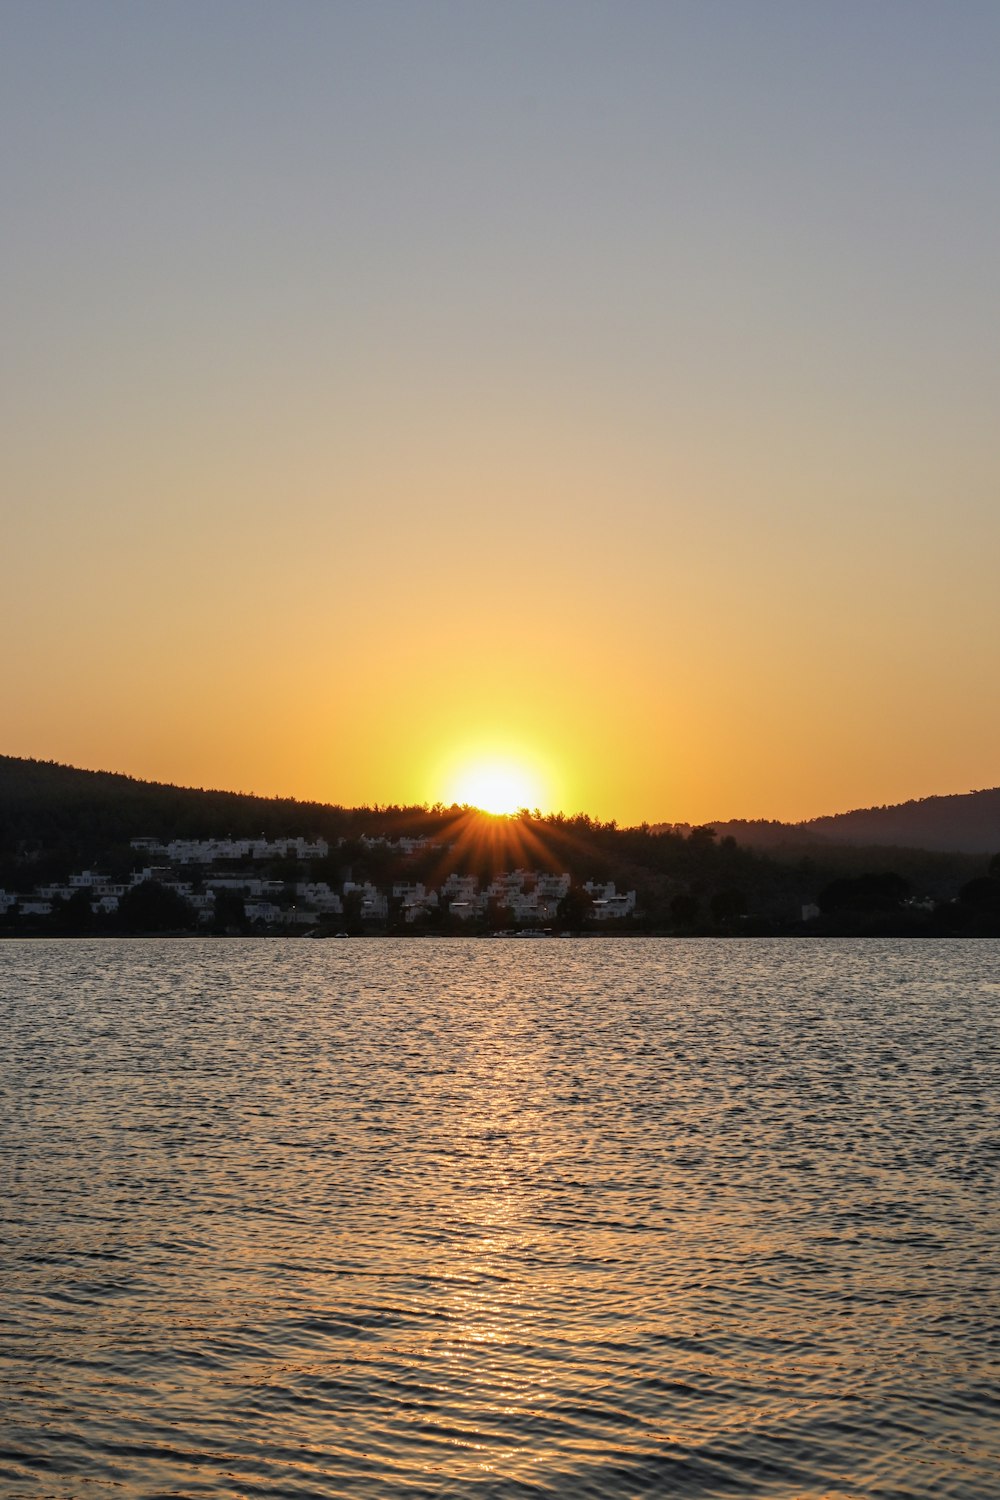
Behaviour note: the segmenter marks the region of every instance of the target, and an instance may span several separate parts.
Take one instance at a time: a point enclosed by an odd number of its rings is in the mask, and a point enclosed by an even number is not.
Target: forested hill
[[[238,839],[325,838],[332,848],[319,873],[326,879],[369,879],[381,886],[399,880],[426,881],[435,888],[450,871],[475,875],[482,881],[514,868],[569,873],[574,880],[616,881],[620,890],[637,889],[651,904],[695,885],[708,896],[737,889],[754,892],[765,906],[777,902],[783,911],[795,911],[816,884],[812,875],[804,887],[797,874],[729,841],[721,845],[708,830],[698,829],[689,836],[618,827],[583,815],[522,816],[496,819],[462,806],[406,807],[388,805],[352,808],[142,782],[119,774],[90,772],[55,764],[0,757],[0,887],[27,889],[89,867],[126,879],[140,858],[128,845],[131,839]],[[399,841],[424,841],[417,847],[404,847]]]
[[[143,781],[118,773],[88,771],[55,763],[0,756],[0,849],[9,852],[25,844],[93,851],[144,837],[163,839],[190,838],[324,837],[329,841],[376,832],[384,836],[428,835],[444,821],[444,811],[396,807],[347,809],[336,805],[223,791],[196,789]]]
[[[452,823],[457,809],[385,806],[356,808],[231,792],[187,788],[142,781],[117,773],[87,771],[54,763],[0,756],[0,849],[9,852],[27,843],[89,850],[128,842],[137,837],[171,838],[321,836],[331,841],[368,834],[431,837]],[[744,847],[788,853],[805,846],[858,846],[990,854],[1000,850],[1000,787],[846,812],[794,824],[760,820],[725,820],[712,823],[720,840],[728,836]],[[687,825],[660,825],[655,831],[689,832]]]
[[[901,804],[860,809],[794,824],[769,821],[727,820],[712,823],[720,837],[731,836],[744,846],[776,851],[827,843],[840,846],[875,846],[969,853],[990,853],[1000,850],[1000,787],[962,794],[934,796]]]
[[[26,842],[44,845],[90,847],[113,845],[140,837],[174,838],[278,836],[296,836],[332,832],[342,810],[288,799],[270,799],[229,792],[192,789],[141,781],[122,774],[81,770],[59,764],[0,756],[0,847],[8,851]]]
[[[925,802],[797,825],[738,823],[688,829],[619,828],[581,814],[491,818],[466,807],[340,806],[149,783],[123,775],[0,756],[0,887],[21,899],[47,883],[64,883],[79,871],[99,871],[112,880],[131,884],[144,857],[130,846],[130,840],[327,839],[329,853],[297,862],[286,851],[255,872],[290,886],[307,878],[329,882],[366,881],[390,892],[395,882],[423,882],[436,891],[451,872],[475,876],[482,886],[503,871],[568,873],[575,884],[614,882],[621,893],[635,890],[644,930],[771,933],[800,930],[804,906],[818,904],[830,932],[911,930],[1000,932],[1000,876],[978,852],[1000,852],[1000,791]],[[953,904],[967,886],[980,904]],[[925,817],[931,808],[945,814],[933,825]],[[993,903],[984,916],[981,887]],[[911,896],[925,902],[920,908],[905,906]],[[966,812],[965,823],[951,815],[956,807]]]

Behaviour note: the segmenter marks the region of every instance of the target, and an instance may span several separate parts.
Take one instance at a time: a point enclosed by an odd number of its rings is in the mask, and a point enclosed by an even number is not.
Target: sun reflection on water
[[[595,1500],[617,1493],[713,1495],[720,1485],[827,1500],[858,1494],[985,1494],[996,1467],[996,1428],[976,1386],[991,1357],[983,1342],[984,1264],[995,1235],[996,1020],[976,997],[982,954],[894,959],[908,977],[905,1003],[884,981],[894,950],[880,949],[841,1001],[834,985],[842,950],[740,944],[490,944],[460,940],[431,943],[133,945],[115,952],[129,980],[109,968],[85,990],[57,954],[5,952],[17,973],[0,1038],[14,1179],[5,1201],[17,1251],[7,1289],[18,1338],[0,1370],[14,1393],[13,1477],[28,1494],[42,1432],[51,1500],[97,1500],[79,1462],[80,1434],[124,1499],[189,1492],[194,1471],[219,1493],[436,1494],[538,1490]],[[912,1442],[915,1411],[922,1423],[919,1463]],[[945,1036],[951,1072],[937,1065]]]

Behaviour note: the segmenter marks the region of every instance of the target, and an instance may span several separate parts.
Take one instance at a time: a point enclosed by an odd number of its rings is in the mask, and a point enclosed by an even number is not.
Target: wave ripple
[[[4,943],[0,948],[0,1117],[3,1121],[0,1494],[25,1500],[194,1496],[461,1497],[757,1496],[793,1500],[988,1500],[1000,1473],[997,1169],[1000,1157],[997,943],[604,941],[512,945],[460,941]]]

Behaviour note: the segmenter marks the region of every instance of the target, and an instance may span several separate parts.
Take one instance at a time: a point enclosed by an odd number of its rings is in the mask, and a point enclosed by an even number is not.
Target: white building
[[[35,894],[40,897],[51,901],[57,899],[68,900],[77,892],[68,885],[48,884],[35,887]]]
[[[322,838],[312,841],[299,837],[273,840],[262,838],[255,840],[220,839],[216,840],[171,840],[163,850],[172,863],[187,864],[212,864],[223,861],[272,859],[292,856],[303,861],[324,858],[329,854],[329,844]],[[143,846],[146,841],[133,841],[133,847]]]
[[[75,874],[71,874],[69,878],[69,885],[71,894],[79,889],[85,889],[106,894],[111,894],[120,896],[124,894],[126,887],[122,884],[110,881],[109,877],[94,871],[86,870]]]
[[[402,902],[403,917],[407,923],[413,923],[421,915],[432,909],[437,909],[439,902],[438,893],[425,887],[423,883],[396,883],[393,887],[393,898]]]
[[[260,900],[256,901],[247,901],[244,906],[245,917],[249,922],[273,925],[279,922],[282,914],[280,907],[269,901]]]
[[[18,904],[19,916],[50,916],[52,912],[52,902],[36,896],[14,897]]]
[[[279,891],[284,888],[282,882],[266,882],[259,878],[243,876],[210,876],[205,879],[205,887],[213,891],[233,891],[245,896],[258,897],[274,893],[270,891],[265,892],[265,886],[271,887],[277,885]]]
[[[388,915],[388,898],[369,882],[359,884],[352,881],[346,881],[343,886],[344,897],[357,893],[361,895],[360,915],[363,920],[382,920]]]
[[[296,894],[299,901],[304,905],[324,914],[343,914],[343,904],[339,895],[325,882],[301,882],[296,885]]]
[[[146,866],[140,871],[133,871],[130,881],[132,887],[150,881],[163,884],[172,879],[173,873],[169,866]]]
[[[592,917],[595,921],[604,921],[618,919],[632,915],[636,908],[636,894],[634,890],[626,894],[616,893],[614,882],[603,884],[593,882],[586,882],[584,888],[591,896],[593,904]]]
[[[317,924],[319,920],[319,915],[316,911],[294,906],[282,910],[280,918],[281,925],[288,927],[298,927],[311,926]]]
[[[480,915],[480,904],[478,899],[468,900],[457,899],[449,902],[448,909],[450,915],[464,921]]]
[[[569,891],[571,882],[568,874],[539,873],[518,869],[513,872],[496,876],[484,893],[487,901],[492,900],[509,909],[519,923],[548,923],[556,917],[560,899]]]

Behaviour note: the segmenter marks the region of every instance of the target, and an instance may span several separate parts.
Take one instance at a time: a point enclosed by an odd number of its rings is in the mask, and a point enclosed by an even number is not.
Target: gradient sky
[[[482,755],[529,761],[539,803],[627,821],[741,816],[795,817],[999,783],[1000,234],[1000,6],[993,3],[698,0],[290,3],[6,0],[0,6],[2,544],[0,750],[179,782],[351,802],[451,800],[463,768]]]

